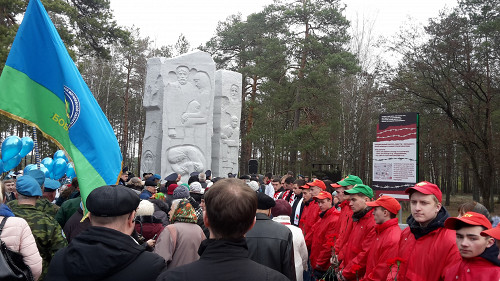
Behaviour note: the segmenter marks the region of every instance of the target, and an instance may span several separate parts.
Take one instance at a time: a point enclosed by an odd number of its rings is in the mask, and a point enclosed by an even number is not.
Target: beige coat
[[[193,262],[199,259],[198,249],[202,241],[206,238],[201,228],[197,224],[191,223],[177,222],[164,228],[158,238],[154,252],[164,258],[167,263],[167,268],[170,269]]]
[[[24,263],[29,266],[33,274],[35,280],[38,280],[42,271],[42,259],[40,255],[33,235],[30,228],[25,220],[19,217],[9,217],[6,222],[0,237],[2,240],[10,250],[20,253],[23,257]],[[0,222],[5,217],[0,216]]]

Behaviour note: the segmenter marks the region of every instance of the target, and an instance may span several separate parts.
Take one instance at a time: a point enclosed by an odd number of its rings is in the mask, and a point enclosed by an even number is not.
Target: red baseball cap
[[[417,183],[415,186],[407,188],[405,191],[405,193],[409,194],[412,190],[420,192],[424,194],[429,195],[431,194],[436,196],[436,197],[441,204],[442,200],[442,193],[438,186],[432,183],[425,181],[424,181]]]
[[[312,187],[312,186],[316,186],[321,188],[322,190],[326,190],[326,186],[322,180],[316,180],[311,183],[305,183],[308,185]]]
[[[499,224],[494,228],[493,228],[486,230],[482,231],[481,234],[483,236],[490,236],[498,240],[500,240],[500,224]]]
[[[456,230],[457,228],[457,224],[460,222],[466,223],[466,224],[474,226],[483,226],[487,228],[488,229],[492,228],[492,225],[490,221],[482,214],[481,214],[474,212],[467,212],[461,217],[451,217],[445,220],[444,227],[449,229]]]
[[[342,186],[336,183],[333,183],[329,185],[332,187],[335,188],[343,187]]]
[[[327,199],[327,198],[331,200],[332,200],[332,196],[329,192],[323,191],[322,191],[316,196],[313,197],[316,199]]]
[[[394,198],[390,196],[384,195],[380,196],[376,201],[371,202],[367,202],[366,205],[371,207],[375,207],[379,206],[384,208],[388,210],[390,212],[394,214],[398,214],[398,213],[401,208],[401,207],[398,201]]]
[[[302,189],[310,189],[310,186],[306,184],[302,186],[299,187]]]

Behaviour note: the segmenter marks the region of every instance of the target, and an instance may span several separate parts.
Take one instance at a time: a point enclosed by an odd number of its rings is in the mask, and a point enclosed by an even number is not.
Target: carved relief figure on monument
[[[230,88],[230,95],[232,103],[239,103],[240,101],[240,95],[239,86],[235,84],[232,84]]]
[[[197,124],[206,124],[207,122],[207,116],[201,110],[201,105],[198,101],[194,100],[188,104],[187,109],[182,115],[181,117],[182,121],[181,121],[183,125],[190,127]]]
[[[221,136],[223,147],[222,156],[223,162],[227,162],[230,157],[234,153],[238,153],[237,148],[238,150],[239,138],[239,118],[236,116],[231,116],[231,123],[223,127],[221,132]]]
[[[173,171],[183,176],[188,175],[193,172],[203,172],[205,168],[203,163],[205,163],[205,157],[201,151],[197,147],[190,145],[184,145],[180,146],[173,147],[167,150],[167,157]]]
[[[199,71],[194,75],[193,80],[195,85],[198,89],[200,94],[205,95],[209,95],[211,90],[211,86],[210,79],[209,75],[205,72]]]
[[[175,72],[176,81],[168,83],[166,90],[165,100],[166,108],[166,121],[168,125],[168,136],[172,138],[184,139],[184,134],[182,118],[182,114],[180,114],[175,110],[168,110],[168,108],[184,108],[191,101],[196,98],[198,90],[189,79],[190,71],[187,66],[178,66]],[[172,72],[168,74],[171,76]]]
[[[142,161],[142,171],[147,172],[151,172],[155,173],[157,171],[154,171],[155,157],[153,153],[149,150],[148,150],[144,153]]]
[[[186,85],[188,82],[189,72],[189,68],[185,66],[178,66],[176,70],[177,81],[182,85]]]

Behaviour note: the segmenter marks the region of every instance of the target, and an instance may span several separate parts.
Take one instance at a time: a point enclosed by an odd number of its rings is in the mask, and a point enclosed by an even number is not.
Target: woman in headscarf
[[[197,224],[197,217],[194,209],[187,199],[177,199],[173,201],[169,214],[170,218],[170,225],[166,226],[159,236],[156,245],[154,252],[163,257],[167,263],[167,268],[170,269],[193,262],[199,259],[198,250],[201,243],[205,238],[205,235],[202,230]]]

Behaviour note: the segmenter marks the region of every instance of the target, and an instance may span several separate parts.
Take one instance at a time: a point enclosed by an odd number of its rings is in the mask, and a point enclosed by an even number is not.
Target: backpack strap
[[[6,216],[2,219],[2,220],[0,224],[0,236],[2,232],[2,231],[7,219],[9,218]]]

